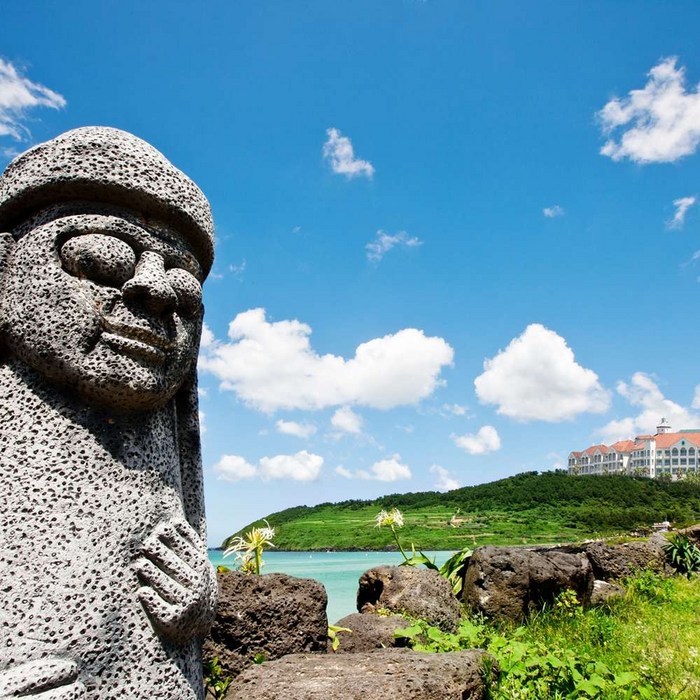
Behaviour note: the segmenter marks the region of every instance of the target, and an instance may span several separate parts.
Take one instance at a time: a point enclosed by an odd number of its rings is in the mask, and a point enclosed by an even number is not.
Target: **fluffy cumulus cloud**
[[[431,473],[435,474],[436,478],[435,488],[439,491],[448,491],[453,490],[461,486],[460,482],[449,473],[447,469],[439,465],[434,464],[430,468]]]
[[[367,259],[372,262],[377,263],[383,258],[385,254],[395,247],[410,248],[419,246],[423,243],[416,237],[410,237],[405,231],[401,231],[394,235],[391,235],[382,230],[378,230],[374,241],[367,243],[365,247],[366,251]]]
[[[555,218],[564,216],[565,212],[564,208],[559,205],[555,204],[555,205],[548,207],[543,208],[543,215],[547,218]]]
[[[32,82],[25,76],[11,63],[0,58],[0,137],[8,136],[18,141],[24,140],[30,135],[24,123],[28,110],[39,107],[46,107],[57,109],[65,107],[66,101],[64,97],[50,89],[40,84]],[[3,151],[8,155],[13,152],[8,149]]]
[[[636,372],[629,382],[618,381],[616,392],[638,411],[635,415],[613,420],[608,423],[596,432],[604,443],[610,443],[622,439],[629,439],[640,434],[654,434],[662,418],[666,418],[674,430],[697,426],[700,421],[700,415],[691,412],[677,403],[665,397],[652,377],[644,372]],[[700,384],[696,389],[692,407],[700,409]]]
[[[571,419],[583,412],[601,413],[607,410],[610,404],[610,395],[601,385],[595,372],[578,364],[572,351],[561,336],[539,324],[530,324],[521,335],[512,340],[506,349],[484,362],[484,371],[474,382],[477,395],[482,403],[496,405],[498,413],[523,421],[536,420],[555,422]]]
[[[405,464],[401,463],[401,458],[399,454],[394,454],[392,457],[375,462],[368,470],[360,470],[352,471],[340,466],[335,469],[336,473],[348,479],[356,479],[371,480],[385,482],[393,482],[403,480],[408,480],[412,478],[412,474],[409,466]]]
[[[360,176],[366,177],[371,179],[374,173],[374,166],[368,161],[356,158],[351,140],[345,136],[336,128],[330,128],[326,130],[327,140],[323,146],[323,156],[330,164],[331,168],[334,173],[345,175],[348,179]]]
[[[243,457],[235,455],[223,455],[218,463],[214,465],[214,471],[219,479],[232,482],[247,479],[259,478],[264,481],[284,479],[306,482],[317,479],[323,466],[324,460],[321,456],[303,450],[293,455],[281,455],[260,458],[258,465],[249,464]]]
[[[675,208],[675,212],[672,218],[667,224],[668,228],[674,229],[678,229],[682,228],[685,221],[685,217],[688,210],[691,207],[696,203],[696,197],[694,196],[685,197],[679,198],[673,201],[673,204]]]
[[[229,342],[220,342],[207,338],[200,355],[199,368],[218,377],[221,390],[234,391],[243,402],[259,410],[270,413],[280,409],[317,410],[332,406],[363,405],[383,409],[416,403],[432,394],[439,384],[442,368],[453,363],[453,349],[441,337],[428,337],[419,329],[406,329],[360,344],[351,359],[330,354],[320,355],[310,345],[311,327],[297,320],[267,321],[264,308],[241,312],[229,325]]]
[[[342,433],[357,434],[362,434],[363,420],[361,416],[355,412],[348,406],[344,406],[336,410],[331,419],[331,423],[334,428]]]
[[[611,99],[598,114],[605,133],[611,136],[599,152],[617,161],[626,158],[638,163],[671,162],[694,153],[700,142],[700,86],[686,90],[685,68],[676,66],[677,57],[670,57],[661,61],[648,72],[649,80],[643,88],[630,91],[627,97]]]
[[[280,433],[301,438],[309,438],[317,432],[317,428],[314,424],[308,423],[302,423],[291,421],[278,420],[275,425],[277,431]]]
[[[460,436],[452,436],[456,445],[470,454],[475,455],[481,455],[500,450],[501,445],[501,441],[497,431],[493,426],[485,425],[480,428],[476,434],[467,434]]]

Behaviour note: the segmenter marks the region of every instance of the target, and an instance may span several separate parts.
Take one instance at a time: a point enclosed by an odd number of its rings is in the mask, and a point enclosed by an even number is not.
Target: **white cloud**
[[[215,343],[215,338],[214,334],[206,323],[203,323],[202,328],[200,344],[200,349],[205,349],[211,347]]]
[[[341,476],[350,479],[354,478],[366,480],[372,480],[386,482],[393,482],[401,480],[408,480],[412,478],[412,474],[409,466],[401,463],[401,458],[399,454],[395,454],[390,458],[381,460],[373,464],[369,470],[361,470],[351,471],[342,466],[336,467],[335,472]]]
[[[362,434],[363,420],[361,416],[353,411],[349,406],[343,406],[335,411],[331,419],[331,424],[339,431],[352,434]]]
[[[686,91],[684,67],[676,68],[676,56],[661,60],[648,74],[650,78],[644,88],[630,91],[628,97],[611,99],[598,114],[604,130],[608,135],[618,129],[621,136],[617,142],[611,137],[601,149],[600,153],[618,161],[626,157],[637,163],[672,162],[695,152],[700,142],[700,86],[690,91]]]
[[[214,471],[218,476],[219,479],[233,482],[244,479],[254,478],[257,474],[257,470],[255,466],[247,462],[243,457],[235,455],[223,455],[219,461],[214,466]]]
[[[198,412],[200,432],[200,435],[204,435],[207,431],[206,420],[206,415],[204,411],[200,410]]]
[[[695,196],[681,197],[673,201],[673,204],[676,210],[672,219],[667,223],[667,227],[671,229],[679,229],[683,226],[688,209],[694,205],[697,201]]]
[[[494,427],[489,425],[485,425],[480,428],[476,434],[466,434],[462,436],[452,436],[455,444],[470,454],[475,455],[485,454],[499,450],[501,446],[501,442],[500,437]]]
[[[444,416],[465,416],[467,412],[467,407],[463,405],[454,403],[455,404],[448,404],[446,403],[441,405],[440,414]]]
[[[437,478],[435,485],[435,488],[439,491],[448,491],[453,490],[461,486],[460,482],[449,473],[447,469],[439,465],[434,464],[430,468],[430,472],[435,474]]]
[[[373,262],[378,263],[388,251],[397,246],[407,248],[416,247],[423,244],[417,237],[409,237],[405,231],[401,231],[392,236],[381,230],[377,230],[375,241],[365,244],[367,259]]]
[[[265,481],[281,479],[288,479],[305,482],[312,481],[318,478],[324,462],[323,457],[303,450],[293,455],[281,455],[261,458],[257,466],[249,463],[242,457],[235,455],[223,455],[213,469],[220,479],[233,482],[243,479],[259,478]]]
[[[441,381],[440,374],[443,367],[452,363],[454,350],[441,337],[428,337],[419,329],[406,329],[360,344],[351,359],[329,354],[319,356],[310,345],[311,327],[297,320],[273,322],[266,321],[264,309],[258,308],[238,314],[229,326],[229,342],[204,342],[199,362],[200,369],[214,374],[220,381],[220,389],[235,392],[242,401],[259,410],[270,413],[280,409],[318,410],[330,406],[363,405],[381,409],[416,403],[432,394]]]
[[[570,419],[583,412],[601,413],[607,410],[610,404],[609,392],[602,387],[595,372],[576,363],[573,351],[567,345],[565,339],[540,324],[530,324],[522,334],[511,341],[507,348],[492,358],[484,361],[484,371],[474,382],[477,395],[482,403],[497,405],[497,413],[521,420],[537,420],[556,422]]]
[[[11,63],[0,58],[0,136],[9,136],[18,141],[24,140],[29,137],[29,132],[23,122],[26,118],[26,111],[38,107],[46,107],[57,109],[65,107],[66,101],[64,97],[44,86],[33,82],[21,74],[19,70]]]
[[[550,207],[546,207],[542,210],[543,214],[546,218],[555,218],[564,216],[565,212],[564,208],[556,204]]]
[[[228,270],[235,278],[240,279],[242,278],[246,270],[247,266],[247,262],[244,258],[240,264],[228,264]]]
[[[640,409],[636,415],[610,421],[596,432],[606,444],[622,439],[629,439],[641,434],[654,434],[661,419],[666,418],[674,430],[698,426],[700,422],[700,415],[692,413],[682,406],[664,397],[657,384],[651,376],[643,372],[636,372],[629,383],[619,381],[616,387],[618,394],[627,400],[630,405]],[[700,384],[696,388],[692,408],[700,408]]]
[[[359,176],[364,176],[371,179],[374,173],[374,168],[370,162],[355,157],[353,146],[349,138],[341,135],[341,132],[336,128],[330,128],[326,130],[328,138],[323,147],[323,155],[329,162],[334,173],[345,175],[348,179]]]
[[[275,425],[278,432],[284,434],[302,438],[307,438],[313,435],[317,432],[317,427],[310,423],[302,423],[291,421],[278,420]]]

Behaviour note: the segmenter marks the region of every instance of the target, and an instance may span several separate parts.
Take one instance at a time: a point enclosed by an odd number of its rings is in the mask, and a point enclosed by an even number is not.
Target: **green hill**
[[[447,492],[424,492],[388,495],[371,501],[356,500],[310,507],[300,506],[267,515],[266,519],[276,531],[274,542],[281,550],[377,550],[393,548],[390,530],[374,527],[374,519],[381,509],[399,508],[404,515],[405,525],[399,534],[407,547],[412,541],[419,550],[455,550],[470,545],[569,542],[597,536],[608,536],[648,527],[654,522],[668,520],[680,526],[700,521],[700,484],[687,481],[675,482],[623,476],[569,476],[563,471],[539,473],[528,472],[497,481]],[[264,524],[261,518],[230,537],[241,535],[252,527]]]

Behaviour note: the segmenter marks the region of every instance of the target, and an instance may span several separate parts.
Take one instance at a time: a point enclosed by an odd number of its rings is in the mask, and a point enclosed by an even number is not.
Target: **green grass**
[[[501,669],[500,681],[490,690],[493,700],[543,700],[565,698],[597,698],[609,700],[692,700],[700,698],[700,583],[697,575],[689,580],[679,576],[666,579],[650,572],[643,572],[628,581],[628,596],[605,607],[582,610],[570,592],[565,593],[551,609],[535,616],[524,626],[499,626],[465,618],[458,635],[447,635],[422,623],[396,634],[412,638],[414,647],[432,651],[446,651],[476,647],[486,648],[498,659]]]
[[[281,550],[378,550],[395,548],[390,530],[374,527],[374,519],[381,509],[399,508],[404,514],[405,526],[399,533],[403,543],[425,550],[456,550],[475,545],[538,544],[576,541],[590,537],[618,535],[666,519],[681,525],[700,521],[700,485],[681,482],[671,483],[631,477],[570,477],[560,472],[529,472],[498,481],[444,493],[431,492],[396,494],[371,501],[353,501],[309,507],[301,506],[265,516],[276,532],[275,545]],[[262,517],[231,536],[241,535],[252,527],[264,525]],[[457,519],[456,526],[449,525],[454,515]]]

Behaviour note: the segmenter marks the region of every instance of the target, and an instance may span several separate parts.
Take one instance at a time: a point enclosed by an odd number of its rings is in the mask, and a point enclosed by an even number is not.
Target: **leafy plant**
[[[413,620],[409,627],[394,631],[395,638],[404,640],[415,650],[430,652],[448,652],[477,647],[486,649],[496,661],[500,670],[496,683],[489,683],[489,697],[495,700],[541,700],[548,698],[567,700],[582,698],[616,698],[628,700],[650,700],[659,696],[640,674],[626,670],[616,671],[587,651],[561,640],[560,636],[550,634],[556,630],[566,630],[584,626],[585,613],[573,592],[567,591],[558,597],[552,607],[529,625],[511,629],[494,626],[479,618],[462,620],[456,633],[447,633],[421,620]]]
[[[693,573],[700,571],[700,549],[685,536],[681,535],[677,535],[664,547],[668,563],[679,573],[685,575],[690,579]]]
[[[266,527],[254,527],[242,536],[235,537],[230,540],[223,556],[226,557],[235,553],[239,566],[239,570],[246,573],[260,574],[263,566],[262,555],[265,547],[274,547],[272,540],[276,531],[264,520]]]
[[[205,689],[212,695],[215,700],[221,700],[225,697],[232,682],[233,678],[223,674],[223,670],[219,662],[219,658],[216,657],[204,663],[204,675]]]
[[[345,627],[334,625],[328,625],[327,635],[331,642],[331,647],[333,652],[336,652],[340,645],[340,640],[339,633],[352,633],[351,629]]]
[[[459,594],[463,587],[464,576],[471,557],[473,553],[472,548],[467,547],[456,553],[445,562],[439,570],[440,574],[448,580],[451,584],[455,595]]]

